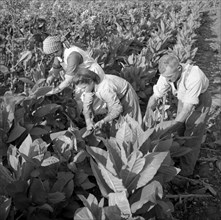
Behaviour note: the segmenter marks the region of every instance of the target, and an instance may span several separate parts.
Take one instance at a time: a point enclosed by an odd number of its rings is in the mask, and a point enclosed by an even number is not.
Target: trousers
[[[208,91],[205,92],[199,96],[199,101],[198,105],[195,106],[195,108],[186,120],[184,124],[179,129],[177,133],[180,136],[192,137],[192,138],[185,141],[184,146],[192,149],[190,152],[180,158],[180,166],[181,170],[180,175],[187,176],[192,175],[197,161],[199,156],[201,144],[202,144],[202,140],[205,132],[207,122],[209,117],[209,113],[212,101],[210,92]],[[181,100],[179,100],[178,104],[177,115],[182,110],[183,104]]]

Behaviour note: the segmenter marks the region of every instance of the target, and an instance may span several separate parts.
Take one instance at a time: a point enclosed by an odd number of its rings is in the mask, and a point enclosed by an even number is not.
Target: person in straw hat
[[[84,68],[88,69],[96,73],[101,81],[103,80],[105,74],[103,70],[99,64],[89,55],[89,53],[80,48],[76,46],[71,46],[67,48],[59,36],[48,36],[43,42],[43,52],[48,55],[54,55],[54,61],[51,70],[49,71],[49,75],[46,80],[47,84],[51,84],[54,80],[54,79],[59,77],[62,69],[65,73],[62,82],[55,88],[47,94],[52,94],[57,93],[61,91],[72,83],[76,73],[79,69]],[[87,103],[92,103],[92,97],[90,93],[86,93],[85,98],[85,103],[83,103],[83,111],[87,127],[90,130],[93,125],[91,120],[87,113],[91,107]],[[77,91],[78,93],[82,93],[82,91]]]

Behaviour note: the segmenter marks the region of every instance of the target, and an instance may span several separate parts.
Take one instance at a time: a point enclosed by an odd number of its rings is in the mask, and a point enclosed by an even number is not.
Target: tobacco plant
[[[169,136],[165,136],[166,132],[163,128],[165,127],[165,123],[159,124],[156,128],[148,129],[147,131],[143,131],[136,121],[129,117],[126,117],[121,123],[121,125],[114,136],[107,139],[102,139],[105,146],[103,149],[91,146],[87,146],[87,151],[91,156],[91,166],[98,185],[102,194],[108,201],[109,206],[117,206],[120,210],[123,217],[127,219],[140,216],[149,217],[154,213],[150,211],[155,207],[158,211],[170,207],[170,203],[168,203],[164,200],[163,189],[163,185],[179,173],[179,169],[173,166],[173,162],[172,157],[175,157],[183,155],[189,151],[180,145]],[[169,211],[166,215],[172,215]]]

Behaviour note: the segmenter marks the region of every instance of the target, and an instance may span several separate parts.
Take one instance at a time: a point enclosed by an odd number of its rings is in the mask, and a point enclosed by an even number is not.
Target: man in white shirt
[[[188,176],[193,174],[194,168],[198,158],[201,144],[205,129],[211,104],[211,97],[208,91],[209,81],[205,74],[202,72],[198,66],[187,64],[180,64],[178,58],[174,55],[170,54],[168,55],[164,55],[159,61],[159,68],[160,76],[156,84],[153,88],[153,94],[150,98],[148,102],[146,113],[144,117],[144,124],[148,119],[149,111],[150,109],[154,110],[156,108],[157,100],[163,97],[171,88],[173,93],[178,99],[178,106],[176,118],[172,122],[171,126],[171,130],[178,131],[179,136],[180,135],[193,137],[185,142],[185,147],[189,147],[193,150],[180,158],[180,164],[181,170],[180,174],[184,176]]]

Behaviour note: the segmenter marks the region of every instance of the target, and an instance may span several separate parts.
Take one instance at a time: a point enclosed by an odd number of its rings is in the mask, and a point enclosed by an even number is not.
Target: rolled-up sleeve
[[[202,80],[198,79],[192,79],[192,81],[186,85],[186,91],[182,101],[184,102],[182,103],[197,104],[199,103],[199,97],[201,93],[203,86]]]
[[[100,93],[100,96],[105,103],[107,104],[108,112],[107,116],[104,119],[105,122],[108,122],[118,117],[123,111],[123,107],[118,97],[116,92],[114,90],[108,89],[106,89],[101,92],[103,93]]]
[[[76,52],[72,52],[68,57],[67,60],[67,64],[66,75],[69,75],[74,76],[74,75],[79,64],[81,64],[83,62],[83,58],[80,53]]]
[[[167,79],[161,75],[160,76],[158,80],[156,85],[154,85],[153,90],[154,95],[158,98],[160,98],[164,96],[168,91],[171,87],[169,83],[165,80]]]

